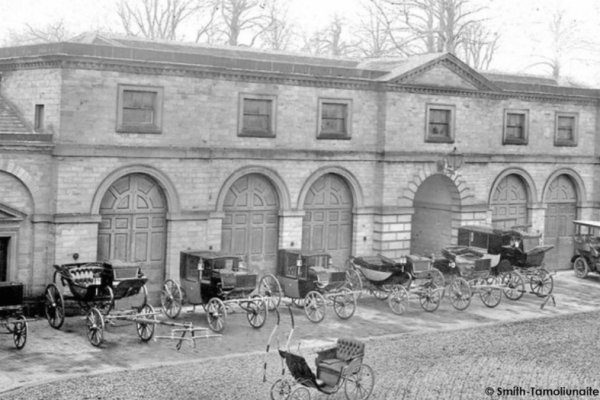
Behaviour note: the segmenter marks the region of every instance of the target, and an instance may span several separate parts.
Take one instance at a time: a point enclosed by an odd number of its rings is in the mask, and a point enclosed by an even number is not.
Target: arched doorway
[[[440,255],[443,247],[454,244],[452,233],[452,225],[453,213],[459,211],[460,205],[460,199],[458,191],[453,181],[444,175],[436,174],[427,178],[419,187],[415,195],[414,203],[414,213],[412,218],[411,239],[411,254],[428,256],[432,254]]]
[[[222,226],[222,233],[221,248],[223,252],[241,256],[247,261],[249,266],[254,272],[275,273],[278,242],[278,222],[279,200],[276,190],[267,178],[259,174],[250,174],[240,178],[233,183],[225,196],[224,205],[225,215]]]
[[[515,226],[527,225],[529,223],[528,208],[528,192],[527,187],[523,179],[514,173],[503,178],[496,187],[493,193],[491,202],[492,210],[492,224],[496,227],[502,229],[509,229]]]
[[[567,269],[571,268],[570,258],[573,252],[572,242],[573,226],[572,222],[577,216],[577,193],[575,185],[572,179],[567,175],[562,174],[555,178],[550,184],[546,192],[544,200],[547,205],[545,219],[544,244],[555,246],[552,257],[548,257],[544,260],[548,267],[555,269]]]
[[[165,279],[165,255],[167,230],[166,223],[167,204],[163,191],[154,179],[144,174],[130,174],[119,179],[105,192],[100,205],[101,222],[99,226],[98,241],[98,260],[116,259],[126,261],[137,261],[143,263],[143,272],[148,278],[147,288],[152,301],[156,301],[161,290],[161,286]]]
[[[304,203],[305,215],[303,220],[302,249],[306,251],[323,251],[331,254],[334,265],[342,266],[351,254],[352,248],[352,217],[353,199],[351,190],[345,180],[338,175],[329,173],[322,176],[312,184],[306,195]]]

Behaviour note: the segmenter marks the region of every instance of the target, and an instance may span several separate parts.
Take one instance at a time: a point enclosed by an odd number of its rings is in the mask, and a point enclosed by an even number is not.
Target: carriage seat
[[[361,364],[364,356],[365,345],[363,342],[350,338],[339,338],[336,347],[319,352],[315,361],[317,369],[317,378],[330,386],[335,386],[338,382],[343,368],[353,363],[357,365]]]

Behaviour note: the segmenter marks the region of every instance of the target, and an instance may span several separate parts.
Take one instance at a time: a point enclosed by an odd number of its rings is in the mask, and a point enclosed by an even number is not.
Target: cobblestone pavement
[[[555,276],[555,307],[550,304],[540,311],[541,299],[529,294],[517,302],[504,301],[494,309],[485,308],[477,298],[466,311],[458,312],[445,300],[435,313],[425,313],[416,303],[404,316],[395,316],[385,305],[368,295],[363,295],[355,316],[348,321],[339,321],[331,311],[320,325],[311,324],[299,310],[294,310],[297,324],[291,347],[301,352],[311,362],[315,348],[332,344],[337,337],[351,335],[368,341],[367,363],[376,371],[377,381],[373,399],[404,398],[485,398],[484,386],[510,388],[515,386],[549,388],[564,386],[575,388],[600,387],[594,373],[598,353],[599,279],[576,280],[567,270]],[[27,346],[21,351],[15,350],[8,336],[0,340],[0,391],[7,392],[2,398],[11,399],[59,398],[72,399],[188,398],[267,399],[270,383],[262,383],[266,343],[274,325],[273,317],[262,330],[252,330],[241,313],[230,317],[223,337],[202,342],[194,349],[185,345],[178,352],[171,341],[141,343],[133,326],[109,327],[103,347],[94,349],[87,341],[83,319],[70,317],[61,331],[54,331],[43,321],[32,322]],[[290,329],[289,316],[284,314],[273,342],[274,347],[284,346]],[[267,359],[269,381],[273,382],[281,371],[281,363],[273,349]],[[185,316],[197,326],[206,326],[203,311]],[[167,327],[158,327],[157,334],[169,333]],[[312,398],[323,398],[315,392]],[[330,398],[345,398],[341,394]]]

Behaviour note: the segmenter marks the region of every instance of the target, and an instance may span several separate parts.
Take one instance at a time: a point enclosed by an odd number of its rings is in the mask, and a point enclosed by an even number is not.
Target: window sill
[[[505,139],[503,143],[503,145],[526,145],[529,143],[525,140],[521,139]]]
[[[238,137],[248,137],[267,138],[274,138],[277,136],[276,135],[270,132],[264,131],[242,131],[238,133]]]
[[[318,140],[349,140],[352,138],[351,137],[345,134],[335,133],[320,133],[317,137]]]
[[[577,147],[577,143],[573,141],[556,141],[554,144],[555,147]]]
[[[426,137],[425,142],[430,143],[454,143],[454,139],[450,137],[437,137],[429,136],[431,137]]]
[[[116,132],[119,133],[133,133],[154,134],[161,134],[163,130],[155,126],[121,126],[117,128]]]

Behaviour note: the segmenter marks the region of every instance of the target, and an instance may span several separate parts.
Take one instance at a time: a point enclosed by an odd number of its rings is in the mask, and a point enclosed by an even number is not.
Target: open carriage
[[[104,314],[108,314],[113,309],[116,300],[132,297],[132,307],[140,309],[147,303],[147,290],[145,285],[147,280],[142,271],[139,263],[126,262],[113,260],[100,262],[80,262],[58,265],[54,265],[53,283],[48,284],[45,291],[45,313],[50,326],[56,329],[60,329],[64,322],[66,313],[66,301],[77,302],[82,309],[88,311],[94,308],[100,311]]]
[[[161,298],[162,307],[166,315],[171,318],[177,318],[186,303],[195,306],[202,305],[206,312],[207,319],[210,329],[217,333],[224,330],[226,324],[227,314],[233,312],[231,305],[236,304],[245,312],[249,323],[255,329],[261,328],[266,322],[268,311],[264,300],[258,295],[250,296],[256,290],[257,282],[257,275],[249,272],[241,258],[236,256],[206,251],[181,251],[179,276],[180,284],[170,278],[164,283]]]
[[[7,332],[0,332],[0,333],[12,335],[15,347],[20,350],[26,345],[28,330],[28,320],[23,314],[23,297],[24,285],[21,283],[7,282],[0,282],[0,325],[3,325]]]
[[[278,307],[283,296],[290,298],[293,304],[304,309],[306,315],[311,322],[317,323],[322,321],[326,314],[327,304],[332,305],[337,316],[342,319],[348,319],[352,317],[356,309],[356,299],[354,293],[346,287],[346,273],[332,265],[331,255],[321,252],[303,252],[297,249],[281,249],[278,253],[278,262],[276,276],[269,274],[262,277],[259,286],[259,295],[266,297],[270,310]]]
[[[404,313],[408,307],[410,298],[418,300],[424,310],[432,312],[438,308],[444,293],[444,277],[440,272],[431,266],[431,259],[414,255],[402,256],[397,262],[382,255],[376,256],[350,257],[347,263],[347,274],[350,288],[361,292],[363,288],[380,300],[387,300],[389,306],[393,312],[400,315]]]

